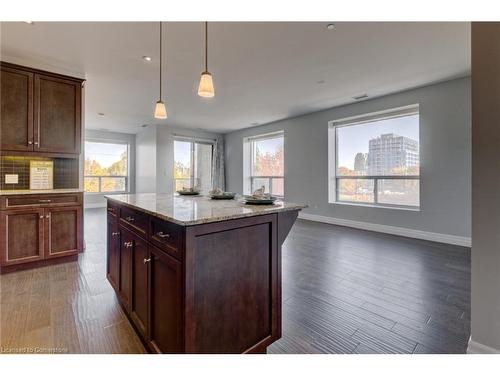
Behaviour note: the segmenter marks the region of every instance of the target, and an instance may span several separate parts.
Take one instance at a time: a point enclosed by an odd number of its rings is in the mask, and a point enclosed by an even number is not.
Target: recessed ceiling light
[[[105,116],[105,114],[101,112],[100,113],[99,111],[98,116],[103,117]]]
[[[353,99],[358,100],[364,99],[369,97],[368,96],[367,94],[362,94],[360,95],[354,96]]]
[[[326,28],[329,30],[331,30],[335,29],[335,25],[334,23],[331,23],[327,24]]]
[[[324,84],[325,82],[325,80],[319,80],[315,82],[318,84]]]
[[[149,56],[143,56],[142,59],[148,62],[152,61],[152,58]]]

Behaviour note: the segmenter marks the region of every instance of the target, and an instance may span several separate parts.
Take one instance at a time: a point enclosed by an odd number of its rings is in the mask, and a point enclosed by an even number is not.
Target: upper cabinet
[[[33,149],[32,141],[33,137],[33,73],[6,67],[2,65],[0,78],[1,94],[0,133],[1,150],[24,151],[29,151]]]
[[[82,84],[83,80],[39,71],[33,69],[2,63],[0,80],[1,90],[0,136],[1,142],[0,151],[21,152],[44,155],[49,153],[54,154],[71,156],[80,153],[81,137],[81,104]]]

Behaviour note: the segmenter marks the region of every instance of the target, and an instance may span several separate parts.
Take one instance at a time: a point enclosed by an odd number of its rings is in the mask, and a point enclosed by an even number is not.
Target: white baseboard
[[[469,339],[468,347],[467,350],[467,354],[500,354],[500,350],[496,349],[480,343],[476,342],[471,339]]]
[[[363,222],[311,214],[300,212],[298,217],[305,220],[320,222],[337,225],[378,232],[413,238],[426,240],[443,243],[469,247],[471,246],[471,238],[445,234],[423,231],[400,227]]]
[[[85,209],[90,208],[102,208],[106,207],[106,200],[105,202],[99,203],[88,203],[84,204],[84,207]]]

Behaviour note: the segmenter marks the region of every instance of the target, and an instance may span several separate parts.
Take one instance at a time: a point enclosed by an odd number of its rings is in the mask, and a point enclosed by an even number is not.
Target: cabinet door
[[[149,342],[152,349],[159,353],[181,353],[183,344],[182,305],[182,267],[180,262],[168,255],[162,251],[150,246],[150,282],[149,295],[150,303],[149,308],[150,312],[149,321]]]
[[[0,149],[3,150],[15,151],[19,150],[24,151],[29,151],[33,150],[33,73],[2,66],[0,78],[1,93],[0,108]]]
[[[34,121],[34,151],[61,153],[70,153],[77,154],[80,152],[81,132],[81,83],[69,80],[36,74],[34,80],[35,94],[34,107],[35,118]]]
[[[120,253],[120,272],[118,294],[124,308],[130,313],[131,292],[132,284],[132,256],[133,234],[120,226],[120,243],[119,247]]]
[[[45,218],[45,258],[52,258],[77,254],[81,250],[82,244],[82,210],[81,206],[70,206],[68,207],[48,208],[44,210]]]
[[[147,244],[146,242],[135,235],[133,235],[132,260],[132,287],[131,310],[131,317],[144,338],[147,338],[148,312],[148,264],[150,261]]]
[[[107,278],[113,288],[117,291],[119,290],[119,282],[120,260],[120,235],[116,218],[115,218],[108,214],[107,225]]]
[[[0,243],[1,259],[2,265],[9,265],[30,262],[44,259],[43,246],[43,224],[44,222],[43,209],[26,209],[28,210],[10,211],[5,211],[0,214],[1,227],[0,231],[1,245]]]

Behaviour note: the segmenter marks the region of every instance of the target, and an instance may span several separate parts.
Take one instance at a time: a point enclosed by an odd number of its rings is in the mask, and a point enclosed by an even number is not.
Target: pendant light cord
[[[207,73],[208,69],[208,22],[205,22],[205,70]]]
[[[162,22],[160,21],[160,59],[160,101],[162,101]]]

